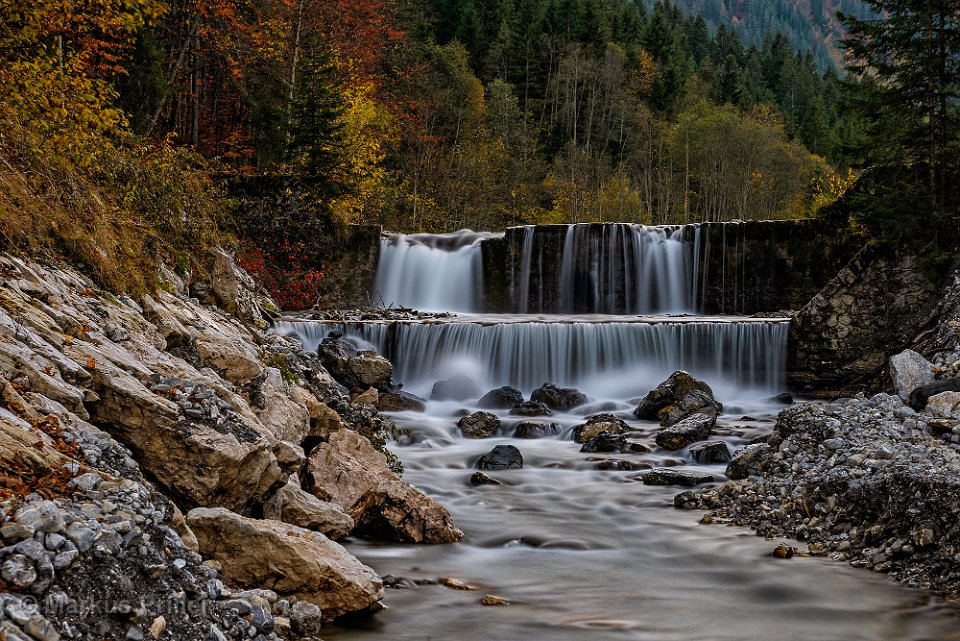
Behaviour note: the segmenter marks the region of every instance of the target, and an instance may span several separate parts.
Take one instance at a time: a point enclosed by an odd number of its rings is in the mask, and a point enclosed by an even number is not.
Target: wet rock
[[[687,510],[698,509],[701,507],[701,501],[699,495],[695,492],[689,490],[680,493],[674,497],[673,503],[675,508]]]
[[[594,438],[602,432],[610,434],[622,434],[630,429],[625,421],[614,415],[608,413],[604,413],[588,417],[585,423],[575,427],[572,434],[575,442],[583,444],[587,443],[590,439]]]
[[[489,452],[481,457],[476,463],[477,469],[485,470],[519,469],[523,467],[523,459],[521,453],[515,446],[509,445],[498,445]]]
[[[643,483],[649,485],[673,485],[692,486],[708,482],[712,482],[715,480],[713,476],[709,474],[671,468],[656,468],[642,475]]]
[[[783,543],[779,543],[773,551],[772,556],[779,559],[790,559],[795,555],[796,551],[794,548]]]
[[[730,478],[736,480],[745,479],[755,473],[761,462],[772,452],[772,448],[767,443],[757,443],[759,444],[750,445],[736,452],[725,470],[725,474]]]
[[[596,436],[588,440],[583,446],[580,451],[584,453],[621,452],[626,448],[627,444],[625,436],[617,434],[611,434],[607,432],[601,432]]]
[[[357,343],[346,337],[332,336],[324,339],[318,347],[317,353],[323,366],[328,370],[335,380],[350,389],[356,388],[365,389],[372,387],[388,392],[391,387],[392,366],[388,360],[374,351],[362,349]]]
[[[375,449],[367,438],[351,430],[341,430],[330,435],[328,442],[317,445],[308,458],[305,487],[320,500],[334,503],[352,517],[356,525],[353,532],[375,538],[415,543],[445,543],[459,541],[463,534],[444,507],[404,482],[388,468],[386,457]]]
[[[465,438],[475,439],[488,438],[494,435],[501,424],[499,417],[489,412],[483,411],[479,411],[459,419],[457,425],[461,430]]]
[[[513,436],[514,438],[529,439],[536,439],[550,436],[554,436],[560,433],[561,429],[560,425],[552,422],[540,420],[534,420],[530,421],[522,421],[515,426]]]
[[[362,405],[379,406],[379,391],[375,388],[371,387],[364,391],[353,395],[351,399],[351,403],[357,405]]]
[[[354,520],[336,504],[323,501],[301,489],[299,485],[292,479],[264,503],[263,508],[264,518],[285,522],[307,529],[320,532],[335,540],[346,536],[354,529]]]
[[[634,415],[643,420],[661,420],[660,412],[665,409],[680,402],[688,393],[696,390],[706,393],[710,398],[714,398],[710,386],[695,378],[686,371],[678,370],[667,379],[647,394],[639,405],[634,411]]]
[[[492,478],[485,474],[479,471],[473,473],[470,478],[470,482],[472,486],[489,485],[502,485],[502,482]]]
[[[905,401],[909,400],[911,392],[916,389],[934,382],[933,365],[926,359],[915,351],[907,349],[892,357],[888,360],[888,365],[895,392]]]
[[[508,412],[512,415],[533,417],[540,416],[548,416],[552,414],[549,408],[542,402],[531,401],[526,401],[515,406]]]
[[[275,521],[250,519],[221,508],[197,508],[188,512],[187,521],[197,537],[203,555],[219,562],[226,576],[245,584],[270,586],[276,593],[312,603],[323,611],[328,618],[335,618],[351,612],[366,611],[383,598],[382,584],[375,572],[352,557],[345,549],[318,533]]]
[[[471,378],[462,374],[458,374],[450,378],[442,381],[437,381],[432,388],[431,399],[440,401],[447,400],[467,401],[478,398],[483,392],[479,384]]]
[[[644,468],[633,462],[625,460],[604,460],[597,463],[596,469],[604,471],[633,471]]]
[[[426,400],[404,391],[381,393],[378,406],[381,411],[390,412],[408,411],[423,412],[426,410]]]
[[[727,463],[732,459],[727,444],[722,441],[711,441],[709,442],[697,443],[690,446],[689,451],[692,458],[699,464],[708,464]]]
[[[655,439],[658,446],[670,450],[678,450],[691,444],[708,438],[716,421],[716,415],[711,409],[706,409],[689,416],[675,424],[658,432]]]
[[[496,595],[486,594],[481,599],[480,604],[486,606],[497,606],[508,605],[512,602],[510,600]]]
[[[908,404],[913,410],[920,411],[925,408],[929,398],[938,394],[945,392],[960,392],[960,378],[952,378],[927,384],[914,389],[909,394]]]
[[[779,403],[785,405],[791,405],[794,403],[794,399],[792,395],[788,392],[784,392],[774,396],[769,399],[772,402]]]
[[[510,409],[523,403],[524,399],[522,393],[516,389],[508,386],[505,386],[492,390],[483,395],[478,401],[477,406],[484,409]]]
[[[701,390],[693,390],[681,398],[676,404],[665,407],[658,414],[661,420],[661,426],[670,427],[697,413],[713,414],[715,418],[722,410],[722,405],[715,400],[710,394]]]
[[[587,402],[587,397],[581,392],[573,388],[562,388],[552,384],[545,384],[531,393],[531,401],[544,403],[548,407],[553,410],[562,411],[567,411]]]

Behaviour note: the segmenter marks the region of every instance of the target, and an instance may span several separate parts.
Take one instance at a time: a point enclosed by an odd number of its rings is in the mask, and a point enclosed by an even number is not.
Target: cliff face
[[[25,614],[2,623],[6,638],[58,638],[58,629],[101,638],[143,638],[145,632],[169,630],[178,638],[300,637],[314,634],[320,620],[372,609],[383,596],[380,578],[331,539],[350,533],[366,514],[388,500],[393,510],[425,521],[423,542],[457,540],[461,535],[443,508],[399,480],[362,434],[377,436],[386,424],[373,408],[355,404],[314,355],[269,331],[248,280],[223,253],[208,282],[194,283],[191,291],[234,311],[234,315],[200,304],[171,273],[165,291],[136,300],[100,291],[79,272],[0,255],[0,532],[3,587]],[[311,494],[299,483],[313,449],[336,462],[340,442],[353,443],[348,460],[358,473],[377,479],[348,505]],[[186,608],[167,608],[162,598],[168,591],[190,602]],[[106,609],[101,616],[84,615],[85,598]],[[224,586],[228,580],[254,589],[239,595]],[[104,574],[117,577],[115,584],[93,579]],[[353,439],[330,438],[347,431]]]

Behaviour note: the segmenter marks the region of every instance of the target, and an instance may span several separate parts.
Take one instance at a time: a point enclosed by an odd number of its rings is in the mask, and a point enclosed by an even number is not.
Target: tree
[[[841,16],[851,35],[843,41],[852,62],[850,69],[857,83],[853,85],[855,105],[864,116],[869,125],[865,161],[877,167],[904,165],[926,172],[929,204],[932,210],[938,210],[946,203],[948,175],[956,169],[957,134],[960,123],[958,104],[960,97],[960,4],[953,0],[865,0],[866,4],[882,17],[869,19]]]

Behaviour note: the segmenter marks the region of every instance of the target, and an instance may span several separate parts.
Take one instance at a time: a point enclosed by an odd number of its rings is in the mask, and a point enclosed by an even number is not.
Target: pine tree
[[[869,124],[869,143],[866,150],[872,163],[883,165],[905,165],[925,173],[930,205],[934,211],[943,206],[947,195],[948,175],[957,168],[956,150],[960,119],[958,104],[960,97],[960,4],[954,0],[865,0],[866,4],[882,18],[866,19],[841,16],[851,35],[843,42],[854,61],[851,70],[858,83],[853,86],[856,104]]]

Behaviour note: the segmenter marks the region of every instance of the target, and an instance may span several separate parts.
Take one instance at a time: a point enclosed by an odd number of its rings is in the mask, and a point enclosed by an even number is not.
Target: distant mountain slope
[[[767,33],[782,32],[799,51],[811,51],[820,69],[831,65],[839,69],[842,54],[838,42],[844,31],[835,16],[838,11],[861,18],[871,15],[862,0],[676,0],[678,5],[690,13],[702,15],[712,29],[722,24],[733,26],[744,42],[748,44],[760,44]],[[652,6],[654,0],[648,0],[648,5]]]

